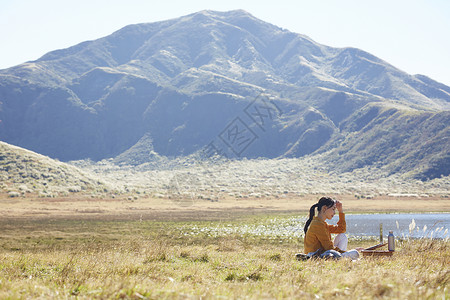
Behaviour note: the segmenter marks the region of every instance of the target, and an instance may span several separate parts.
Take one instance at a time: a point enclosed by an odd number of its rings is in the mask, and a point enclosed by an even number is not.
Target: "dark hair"
[[[323,206],[330,207],[332,207],[336,202],[337,201],[329,197],[323,197],[319,199],[318,203],[317,203],[312,206],[311,207],[309,213],[309,218],[305,224],[304,229],[305,235],[311,222],[315,214],[315,210],[316,206],[319,212],[321,210]]]

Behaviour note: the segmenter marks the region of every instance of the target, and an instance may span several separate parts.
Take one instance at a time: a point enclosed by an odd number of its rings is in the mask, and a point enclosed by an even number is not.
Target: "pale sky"
[[[37,59],[49,51],[66,48],[81,42],[103,37],[129,24],[152,22],[175,18],[206,9],[225,11],[236,9],[243,9],[260,19],[291,31],[303,34],[322,44],[335,47],[355,47],[366,51],[411,74],[423,74],[450,86],[450,0],[379,0],[375,1],[363,0],[278,0],[274,1],[254,0],[224,0],[220,1],[208,0],[86,0],[0,0],[0,70],[28,61]]]

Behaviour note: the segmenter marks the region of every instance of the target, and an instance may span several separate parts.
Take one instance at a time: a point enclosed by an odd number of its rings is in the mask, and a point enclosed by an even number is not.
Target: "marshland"
[[[45,299],[187,299],[293,298],[303,299],[352,298],[445,299],[449,298],[450,260],[450,243],[447,236],[442,239],[397,237],[396,250],[392,257],[362,257],[358,260],[325,261],[321,260],[297,261],[293,255],[303,250],[303,234],[301,230],[307,214],[300,206],[287,210],[294,202],[275,207],[275,202],[259,198],[240,204],[230,200],[210,204],[197,202],[190,207],[181,207],[175,203],[163,204],[160,199],[130,200],[126,197],[121,199],[100,200],[62,199],[21,199],[22,203],[8,203],[13,208],[0,221],[1,238],[0,255],[0,297],[12,299],[40,298]],[[350,237],[350,247],[365,247],[379,243],[377,236],[361,238]],[[348,201],[347,213],[351,214],[356,200],[351,201],[349,196]],[[295,202],[311,202],[318,195],[311,195]],[[32,204],[36,207],[25,214],[24,203]],[[409,223],[408,229],[412,235],[417,228]],[[433,200],[446,204],[448,199]],[[359,206],[370,200],[358,200]],[[103,211],[94,207],[104,207]],[[381,212],[372,208],[372,212]]]

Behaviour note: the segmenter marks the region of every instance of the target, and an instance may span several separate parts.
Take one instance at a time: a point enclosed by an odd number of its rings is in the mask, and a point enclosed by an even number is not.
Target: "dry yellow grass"
[[[35,298],[48,299],[74,298],[83,299],[187,299],[234,299],[238,298],[259,299],[263,298],[290,299],[372,299],[376,298],[417,299],[448,299],[450,274],[450,246],[448,241],[420,240],[398,242],[397,252],[390,258],[364,258],[357,261],[295,261],[293,254],[303,247],[301,241],[270,240],[259,237],[232,235],[224,237],[192,236],[184,235],[181,222],[148,222],[130,221],[124,222],[61,220],[32,221],[16,220],[0,225],[7,234],[2,236],[2,245],[0,249],[0,298],[25,299]],[[351,242],[353,246],[364,246],[371,242]],[[251,222],[250,218],[241,222]]]

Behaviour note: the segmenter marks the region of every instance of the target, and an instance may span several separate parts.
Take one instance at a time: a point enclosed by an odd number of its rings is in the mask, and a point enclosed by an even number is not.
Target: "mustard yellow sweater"
[[[342,253],[343,251],[337,247],[335,247],[331,238],[331,233],[346,233],[345,213],[339,213],[339,220],[336,225],[330,225],[315,216],[311,222],[304,239],[304,253],[308,253],[313,252],[320,248],[324,251],[333,249]]]

